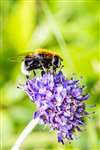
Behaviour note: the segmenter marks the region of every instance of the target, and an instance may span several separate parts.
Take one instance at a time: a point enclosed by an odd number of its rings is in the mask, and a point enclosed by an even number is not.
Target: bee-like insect
[[[61,66],[61,63],[63,60],[59,55],[54,52],[46,50],[47,49],[38,49],[32,52],[27,53],[23,55],[20,55],[19,58],[20,58],[22,62],[21,69],[24,74],[28,77],[29,76],[31,71],[33,71],[34,75],[36,74],[35,70],[38,69],[40,69],[42,74],[47,71],[51,69],[54,71]],[[18,61],[18,56],[17,59]]]

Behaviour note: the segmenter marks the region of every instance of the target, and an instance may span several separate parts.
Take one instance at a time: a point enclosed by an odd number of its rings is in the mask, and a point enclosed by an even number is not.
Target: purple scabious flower
[[[37,105],[37,110],[34,114],[34,118],[35,118],[39,117],[43,124],[45,124],[49,125],[52,130],[57,130],[58,140],[59,143],[60,141],[63,145],[64,143],[64,139],[67,138],[69,140],[73,140],[73,137],[75,130],[81,131],[81,126],[85,125],[84,124],[84,117],[88,114],[85,109],[85,103],[84,101],[88,99],[89,95],[89,94],[84,95],[83,92],[83,87],[80,87],[79,82],[79,80],[70,79],[70,80],[65,78],[65,77],[61,71],[60,71],[54,75],[51,73],[46,73],[42,76],[38,77],[37,76],[32,79],[29,79],[25,82],[27,83],[21,87],[24,89],[24,90],[28,95],[32,101],[33,102]]]

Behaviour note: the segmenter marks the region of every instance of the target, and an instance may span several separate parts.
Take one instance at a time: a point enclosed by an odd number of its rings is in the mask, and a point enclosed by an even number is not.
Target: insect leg
[[[33,69],[33,73],[35,77],[36,75],[36,73]]]
[[[53,64],[52,70],[55,75],[57,68],[57,67]]]
[[[61,71],[64,66],[65,65],[61,65],[60,70]]]
[[[45,71],[43,69],[41,72],[42,77],[45,73]]]
[[[41,61],[39,61],[43,71],[46,72],[46,70]]]
[[[26,79],[29,79],[29,75],[26,75]]]

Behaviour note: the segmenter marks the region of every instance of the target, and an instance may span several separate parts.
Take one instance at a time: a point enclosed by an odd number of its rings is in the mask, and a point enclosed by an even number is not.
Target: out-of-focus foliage
[[[99,91],[100,87],[99,74],[100,73],[99,66],[99,37],[98,33],[99,23],[99,1],[97,0],[55,0],[0,0],[0,19],[1,23],[0,46],[0,52],[1,56],[0,61],[0,87],[2,87],[1,94],[1,103],[0,107],[1,117],[1,124],[2,148],[0,149],[9,150],[12,146],[18,136],[23,129],[32,118],[33,117],[33,113],[36,109],[34,104],[30,102],[29,98],[20,90],[16,88],[18,83],[22,83],[26,80],[24,75],[20,72],[20,63],[13,63],[9,61],[9,58],[15,56],[20,53],[25,52],[39,48],[43,48],[50,49],[59,53],[64,59],[64,68],[63,70],[69,78],[74,72],[78,78],[82,75],[85,79],[82,82],[87,84],[87,89],[91,96],[89,100],[88,104],[96,104],[96,108],[87,108],[89,112],[96,111],[95,115],[92,115],[94,119],[87,119],[86,126],[86,130],[79,135],[80,139],[73,141],[72,144],[65,144],[64,146],[58,143],[57,144],[56,135],[54,132],[48,132],[49,130],[43,126],[38,125],[32,133],[26,140],[22,145],[22,149],[33,150],[99,150],[99,142],[100,136],[99,132],[100,126],[100,105],[99,101],[100,95]]]

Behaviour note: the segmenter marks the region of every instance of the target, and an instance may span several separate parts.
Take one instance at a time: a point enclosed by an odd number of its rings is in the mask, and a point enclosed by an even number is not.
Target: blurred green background
[[[97,112],[93,115],[93,119],[87,119],[86,125],[86,129],[79,135],[81,137],[78,139],[73,141],[72,144],[65,144],[64,146],[58,143],[56,138],[56,133],[52,132],[49,132],[49,129],[43,126],[39,125],[37,126],[24,142],[21,149],[24,150],[99,150],[100,128],[100,105],[99,101],[100,95],[100,85],[99,76],[100,72],[99,67],[99,36],[98,32],[99,24],[99,0],[44,0],[0,0],[0,18],[1,22],[0,47],[0,52],[1,56],[0,61],[0,69],[1,71],[0,76],[1,98],[1,103],[0,107],[1,119],[1,150],[10,150],[12,146],[23,129],[33,117],[33,113],[36,109],[36,107],[23,92],[17,88],[18,83],[24,83],[26,79],[24,75],[20,72],[20,63],[13,63],[9,61],[9,58],[21,53],[27,52],[39,48],[44,48],[58,52],[64,59],[64,68],[63,70],[66,76],[71,77],[74,72],[76,74],[77,78],[84,77],[83,81],[87,86],[87,91],[91,94],[90,98],[87,103],[90,104],[96,104],[96,108],[87,108],[90,112],[94,111]]]

